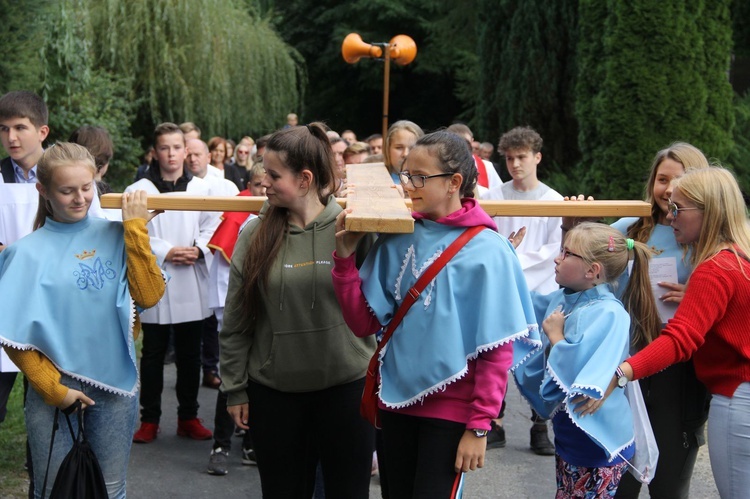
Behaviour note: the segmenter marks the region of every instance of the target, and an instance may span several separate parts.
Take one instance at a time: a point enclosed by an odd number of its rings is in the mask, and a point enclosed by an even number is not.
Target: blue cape
[[[468,361],[476,358],[480,352],[491,350],[507,342],[525,339],[514,343],[514,365],[540,346],[539,340],[528,339],[532,331],[536,335],[536,322],[528,289],[518,260],[508,240],[491,230],[484,230],[470,241],[447,265],[425,289],[406,315],[381,353],[380,360],[381,388],[379,398],[387,407],[400,408],[416,403],[466,374]],[[381,324],[389,324],[407,292],[426,269],[466,229],[422,219],[416,220],[414,234],[384,235],[377,240],[360,271],[364,295]]]
[[[531,358],[513,373],[521,392],[539,414],[549,419],[559,411],[565,411],[571,420],[608,453],[610,461],[634,440],[632,414],[623,389],[615,389],[598,411],[592,415],[581,417],[574,412],[573,399],[582,394],[597,399],[602,397],[620,363],[628,357],[630,317],[612,293],[609,284],[601,284],[593,288],[578,293],[563,288],[548,295],[532,294],[539,324],[560,305],[566,317],[564,331],[565,338],[545,353],[550,344],[546,336],[541,334],[543,349],[532,354]]]
[[[36,349],[50,359],[61,372],[102,389],[124,396],[134,396],[138,388],[138,377],[132,332],[135,319],[135,308],[128,288],[123,227],[121,223],[89,217],[72,224],[56,222],[48,218],[43,227],[16,242],[0,254],[0,294],[2,306],[0,313],[0,343],[20,349]]]

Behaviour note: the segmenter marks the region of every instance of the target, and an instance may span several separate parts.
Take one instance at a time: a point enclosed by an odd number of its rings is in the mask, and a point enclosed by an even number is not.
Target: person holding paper
[[[690,262],[694,267],[680,307],[655,340],[619,366],[620,383],[650,376],[673,364],[693,359],[698,379],[703,382],[712,394],[708,419],[708,449],[717,490],[722,498],[745,498],[750,487],[750,405],[750,345],[747,328],[750,306],[750,228],[747,222],[746,206],[738,184],[732,173],[724,168],[710,167],[689,172],[673,182],[668,216],[677,242],[694,245]],[[578,409],[586,415],[596,412],[601,404],[600,400],[589,400]],[[613,376],[607,394],[615,390],[617,376]]]
[[[668,368],[640,382],[648,413],[660,453],[655,475],[649,486],[651,497],[688,498],[690,482],[699,446],[705,444],[704,427],[707,416],[709,396],[703,384],[697,380],[692,362],[688,360]],[[629,217],[618,220],[612,226],[628,237],[647,244],[656,253],[649,264],[651,278],[657,304],[663,325],[673,315],[684,294],[685,285],[691,272],[689,247],[676,241],[667,216],[671,181],[690,170],[709,167],[708,162],[702,151],[687,143],[677,142],[656,153],[645,188],[645,200],[652,205],[651,216],[642,218]],[[637,498],[642,484],[633,476],[625,473],[617,491],[616,498]],[[653,341],[659,334],[658,330],[631,337],[631,353],[637,352]],[[618,295],[625,287],[629,278],[629,272],[622,276],[618,285]],[[562,229],[571,228],[569,220],[565,218]],[[677,277],[666,282],[665,274]]]

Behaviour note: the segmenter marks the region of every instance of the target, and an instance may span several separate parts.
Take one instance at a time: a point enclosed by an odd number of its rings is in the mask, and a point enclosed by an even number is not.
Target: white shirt
[[[554,280],[555,257],[559,254],[561,243],[561,231],[560,226],[563,220],[559,217],[494,217],[500,234],[506,236],[524,226],[528,229],[526,235],[516,251],[530,290],[546,294],[556,290],[560,287]],[[531,191],[521,192],[513,189],[512,180],[483,194],[482,199],[488,199],[556,201],[563,200],[561,195],[544,184],[540,182],[537,188]]]
[[[211,315],[207,294],[208,272],[213,256],[207,245],[218,224],[219,217],[213,212],[168,210],[151,220],[148,225],[152,249],[162,267],[170,277],[164,296],[156,306],[143,312],[140,317],[144,323],[159,324],[171,324],[201,320]],[[196,261],[195,265],[176,265],[165,261],[166,255],[175,246],[189,247],[197,246],[205,257]],[[171,196],[211,196],[209,183],[197,177],[192,177],[185,192],[173,192],[161,194]],[[143,189],[150,195],[160,194],[155,185],[148,179],[144,178],[126,188],[125,193]]]

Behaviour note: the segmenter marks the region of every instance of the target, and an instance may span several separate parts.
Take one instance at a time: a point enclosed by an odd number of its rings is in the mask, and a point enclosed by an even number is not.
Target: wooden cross
[[[353,209],[346,219],[346,230],[362,232],[395,233],[413,233],[413,220],[410,209],[411,202],[402,198],[383,163],[347,165],[347,188],[349,192],[347,197],[338,199],[340,206]],[[641,201],[593,201],[577,202],[555,201],[499,201],[481,200],[480,205],[490,216],[597,217],[651,216],[651,204]],[[148,195],[148,209],[195,211],[216,211],[259,212],[265,201],[266,197],[225,197],[174,195]],[[122,194],[112,193],[101,196],[102,208],[120,209]]]

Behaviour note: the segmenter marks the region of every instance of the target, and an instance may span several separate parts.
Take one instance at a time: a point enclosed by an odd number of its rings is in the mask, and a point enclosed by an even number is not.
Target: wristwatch
[[[620,367],[617,367],[615,375],[617,379],[616,381],[617,385],[619,388],[623,388],[627,385],[628,381],[628,380],[624,373]]]
[[[487,436],[489,432],[488,430],[476,429],[472,429],[469,431],[472,431],[476,437],[481,438],[485,437]]]

